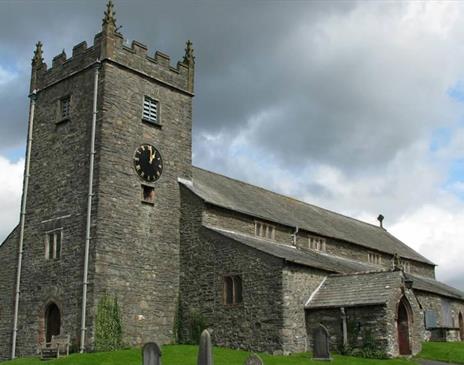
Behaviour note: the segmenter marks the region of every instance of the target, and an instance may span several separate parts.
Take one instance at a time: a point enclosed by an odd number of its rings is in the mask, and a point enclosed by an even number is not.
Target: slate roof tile
[[[284,259],[287,261],[335,273],[347,273],[377,270],[380,267],[344,258],[326,254],[310,250],[299,249],[295,247],[240,233],[226,230],[216,227],[203,225],[204,229],[211,231],[271,255],[277,257]]]
[[[311,309],[333,307],[344,307],[364,305],[382,305],[387,303],[388,299],[392,296],[394,291],[401,285],[401,271],[384,271],[363,273],[359,273],[348,275],[332,275],[328,276],[321,286],[308,302],[305,307]]]

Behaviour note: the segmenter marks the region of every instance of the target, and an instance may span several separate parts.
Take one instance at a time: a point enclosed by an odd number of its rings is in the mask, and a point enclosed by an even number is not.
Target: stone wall
[[[283,315],[284,319],[282,333],[283,348],[285,353],[290,353],[303,352],[308,350],[307,341],[307,333],[304,307],[312,292],[317,289],[327,273],[323,271],[302,266],[288,263],[284,268],[282,275],[283,279]]]
[[[389,340],[386,329],[388,320],[386,307],[378,305],[376,306],[367,306],[351,307],[345,308],[347,327],[348,346],[352,348],[361,348],[364,344],[373,339],[377,347],[387,353]],[[330,349],[334,352],[340,352],[343,347],[342,314],[340,308],[324,308],[318,309],[306,310],[306,319],[309,343],[310,350],[313,348],[313,331],[322,323],[328,330],[331,342]]]
[[[235,348],[251,349],[255,351],[282,351],[281,329],[283,325],[282,296],[282,260],[243,245],[211,231],[200,227],[203,203],[188,190],[182,187],[182,202],[181,261],[183,269],[181,279],[181,294],[183,331],[187,335],[192,313],[201,315],[208,327],[213,328],[213,339],[217,345]],[[235,305],[224,304],[223,289],[224,275],[240,275],[242,279],[243,295],[243,302]]]
[[[210,205],[208,205],[203,214],[203,221],[207,224],[214,226],[218,226],[228,230],[245,233],[254,236],[255,234],[255,221],[262,222],[272,225],[275,229],[275,241],[285,244],[293,245],[293,236],[294,230],[290,227],[263,220],[250,216],[222,208]]]
[[[94,69],[86,69],[62,80],[64,73],[47,74],[47,84],[43,84],[37,94],[31,155],[29,188],[24,236],[24,254],[23,258],[18,321],[17,356],[34,354],[39,346],[45,339],[45,311],[48,303],[55,302],[61,310],[61,333],[70,334],[73,348],[78,345],[80,334],[80,314],[82,293],[84,244],[85,244],[85,217],[87,198],[90,130],[92,115]],[[62,229],[61,259],[45,259],[46,232],[56,229]],[[58,116],[60,98],[70,96],[70,118],[62,121]],[[93,295],[90,286],[89,299]]]
[[[191,178],[191,96],[111,62],[103,62],[102,76],[104,81],[102,122],[99,127],[98,186],[98,209],[95,221],[97,226],[95,243],[96,265],[96,296],[92,306],[96,306],[101,295],[106,292],[118,298],[122,315],[124,342],[129,345],[138,345],[148,341],[155,341],[160,344],[172,342],[179,282],[179,242],[180,198],[178,178]],[[149,143],[156,147],[163,158],[163,171],[159,180],[154,183],[147,183],[139,178],[134,168],[133,161],[134,151],[143,143]],[[159,125],[142,122],[143,101],[145,95],[159,101]],[[153,186],[155,190],[154,205],[142,202],[142,184]],[[119,62],[133,63],[132,57],[139,57],[125,50],[118,56]]]
[[[415,290],[415,294],[424,312],[428,310],[435,312],[437,320],[437,327],[442,327],[446,325],[446,323],[442,309],[442,299],[449,301],[450,306],[452,326],[456,330],[449,329],[447,332],[447,341],[455,341],[464,340],[464,339],[460,339],[459,326],[459,316],[460,312],[464,317],[464,302],[427,292]],[[425,336],[424,340],[430,340],[431,336],[430,330],[425,329]]]
[[[11,350],[11,343],[13,324],[13,319],[15,295],[15,285],[17,265],[19,234],[19,227],[16,227],[0,246],[0,340],[0,361],[10,358]]]

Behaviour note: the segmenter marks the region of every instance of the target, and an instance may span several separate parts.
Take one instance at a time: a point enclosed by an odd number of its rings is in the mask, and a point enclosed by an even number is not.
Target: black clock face
[[[163,167],[162,159],[160,153],[156,148],[149,144],[143,144],[135,150],[134,159],[134,166],[137,173],[141,178],[149,182],[153,182],[159,179],[161,175]]]

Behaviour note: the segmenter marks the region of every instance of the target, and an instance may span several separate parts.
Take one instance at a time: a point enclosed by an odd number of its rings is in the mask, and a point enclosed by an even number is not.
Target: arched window
[[[240,276],[235,276],[233,277],[234,283],[234,302],[237,304],[242,302],[242,280]]]
[[[60,311],[58,307],[54,302],[50,302],[47,306],[45,310],[45,322],[46,342],[50,342],[52,337],[60,334],[61,326],[61,315]]]
[[[235,275],[233,276],[224,276],[223,280],[224,284],[223,293],[224,300],[224,304],[228,305],[241,303],[243,299],[242,294],[242,281],[241,276]]]
[[[233,296],[234,298],[233,291],[233,281],[232,277],[228,276],[224,277],[224,303],[227,304],[232,304],[234,303]]]

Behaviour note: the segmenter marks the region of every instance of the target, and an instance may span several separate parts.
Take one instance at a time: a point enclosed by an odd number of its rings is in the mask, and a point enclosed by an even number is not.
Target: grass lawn
[[[141,353],[140,349],[131,349],[114,352],[105,353],[77,354],[73,354],[66,358],[44,362],[37,358],[25,358],[12,361],[3,362],[2,365],[42,365],[46,364],[61,365],[141,365]],[[198,347],[186,345],[168,345],[162,347],[162,360],[164,365],[196,365]],[[414,361],[404,359],[384,360],[379,360],[365,359],[334,355],[334,361],[329,364],[339,365],[416,365]],[[261,357],[264,361],[265,365],[303,365],[314,364],[323,365],[325,362],[311,360],[309,354],[299,354],[288,356],[273,356],[262,353]],[[249,353],[243,351],[220,348],[214,348],[214,357],[215,365],[243,365],[243,364]]]
[[[464,364],[464,342],[428,342],[423,344],[423,348],[421,353],[417,357],[454,363]]]

